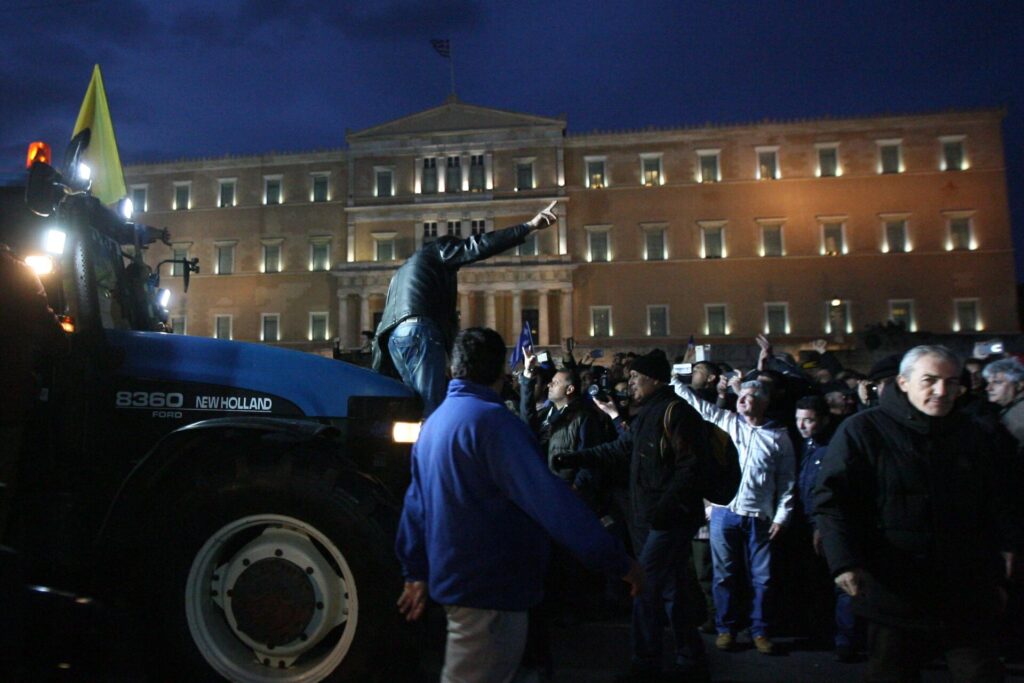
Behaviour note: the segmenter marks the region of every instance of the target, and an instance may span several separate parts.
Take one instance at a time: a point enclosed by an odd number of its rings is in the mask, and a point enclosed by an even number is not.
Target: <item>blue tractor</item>
[[[415,438],[421,411],[418,399],[400,383],[348,363],[263,345],[168,334],[158,274],[143,262],[147,245],[169,235],[128,219],[90,194],[88,182],[75,176],[74,149],[62,173],[38,158],[30,167],[20,225],[22,241],[49,238],[55,268],[43,278],[51,305],[68,329],[68,348],[45,365],[43,397],[26,428],[12,518],[5,541],[27,558],[29,576],[36,582],[81,586],[107,600],[131,605],[145,631],[155,680],[312,681],[394,681],[405,634],[393,604],[402,584],[392,547],[401,491],[407,481],[409,445]],[[185,276],[199,268],[195,260],[175,264]]]

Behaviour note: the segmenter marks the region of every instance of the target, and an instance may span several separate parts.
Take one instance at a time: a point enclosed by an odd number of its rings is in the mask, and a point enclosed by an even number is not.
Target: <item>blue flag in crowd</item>
[[[513,349],[510,359],[510,367],[514,369],[516,365],[524,360],[523,347],[528,346],[532,348],[534,343],[532,333],[528,321],[524,321],[522,330],[517,343]]]

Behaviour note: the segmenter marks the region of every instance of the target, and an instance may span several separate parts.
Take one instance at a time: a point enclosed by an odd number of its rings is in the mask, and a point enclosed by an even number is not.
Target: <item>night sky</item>
[[[430,38],[451,39],[457,94],[465,102],[547,116],[566,115],[570,132],[873,114],[926,112],[955,108],[1006,107],[1005,140],[1019,279],[1024,273],[1024,2],[887,2],[583,1],[460,2],[456,0],[385,0],[350,2],[311,0],[0,0],[0,173],[18,171],[29,140],[50,140],[59,161],[72,128],[95,62],[101,65],[123,163],[280,151],[343,148],[346,129],[358,130],[441,104],[450,91],[449,64],[431,48]]]

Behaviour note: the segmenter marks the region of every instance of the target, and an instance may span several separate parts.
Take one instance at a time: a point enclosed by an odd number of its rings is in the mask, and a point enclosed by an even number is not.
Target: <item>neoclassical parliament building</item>
[[[677,348],[692,334],[703,344],[747,344],[759,332],[791,345],[822,337],[841,342],[868,325],[893,321],[912,331],[1005,333],[1019,331],[1000,110],[602,132],[569,133],[566,120],[474,106],[451,97],[441,106],[347,135],[345,149],[204,159],[132,166],[124,169],[139,221],[171,229],[173,247],[154,246],[147,260],[199,257],[201,270],[184,293],[180,269],[163,268],[163,284],[172,290],[171,318],[175,332],[261,342],[321,353],[359,347],[379,318],[392,273],[420,244],[445,234],[467,237],[522,222],[553,200],[559,222],[516,249],[460,271],[461,324],[493,326],[512,345],[524,320],[531,321],[539,345],[557,345],[572,336],[581,347],[611,349]]]

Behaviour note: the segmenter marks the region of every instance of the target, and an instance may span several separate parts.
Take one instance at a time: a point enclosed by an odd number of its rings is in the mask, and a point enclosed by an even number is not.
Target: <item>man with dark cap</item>
[[[669,361],[662,352],[656,350],[647,355],[638,357],[631,363],[628,385],[633,401],[641,407],[617,440],[559,458],[562,466],[621,467],[628,463],[630,474],[630,506],[628,521],[636,556],[645,573],[646,587],[634,602],[632,618],[633,659],[630,672],[620,680],[639,681],[656,680],[662,666],[662,633],[666,612],[674,636],[676,665],[683,672],[696,677],[708,677],[705,648],[697,630],[700,605],[686,603],[686,570],[692,537],[704,521],[704,507],[698,483],[697,460],[700,450],[708,448],[697,412],[672,394]],[[597,403],[619,425],[622,419],[612,401]]]
[[[373,341],[372,369],[394,376],[400,376],[404,383],[418,393],[424,403],[424,417],[428,417],[444,399],[446,392],[446,374],[448,355],[459,326],[456,307],[457,297],[457,275],[460,268],[493,256],[522,243],[532,232],[546,228],[557,221],[553,202],[529,221],[499,231],[474,235],[464,240],[448,234],[425,244],[400,267],[391,279],[382,318]]]
[[[877,361],[873,364],[868,374],[868,379],[859,381],[857,391],[861,404],[865,407],[876,406],[884,390],[894,382],[899,372],[899,365],[903,354],[892,354]]]

